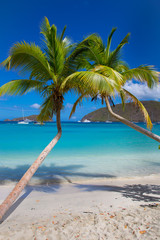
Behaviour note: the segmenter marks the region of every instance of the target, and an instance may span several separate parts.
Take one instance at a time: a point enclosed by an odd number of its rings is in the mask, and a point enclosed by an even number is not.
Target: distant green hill
[[[39,115],[32,115],[28,116],[24,117],[24,118],[23,120],[23,117],[15,118],[11,120],[10,119],[6,119],[3,121],[20,121],[24,120],[28,119],[33,121],[37,121],[37,116]],[[49,120],[51,122],[54,120]]]
[[[142,113],[141,112],[138,108],[133,102],[129,103],[126,103],[125,108],[125,109],[123,112],[122,104],[118,104],[114,107],[112,107],[114,112],[122,116],[131,121],[136,122],[144,122],[144,118]],[[81,121],[89,120],[90,121],[95,122],[99,121],[100,122],[104,122],[108,121],[117,122],[118,120],[112,117],[108,111],[109,110],[105,107],[104,107],[90,113],[84,116]],[[160,102],[154,101],[141,101],[147,110],[151,118],[152,122],[160,122]]]

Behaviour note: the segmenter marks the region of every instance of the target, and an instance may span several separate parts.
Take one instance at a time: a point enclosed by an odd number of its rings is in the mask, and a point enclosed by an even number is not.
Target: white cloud
[[[65,37],[63,40],[63,41],[67,46],[71,44],[72,44],[72,42],[69,38]]]
[[[35,103],[29,107],[32,107],[30,108],[39,109],[40,107],[40,105],[36,103]]]
[[[73,106],[73,104],[69,103],[67,103],[65,107],[68,108],[72,108]]]
[[[124,87],[127,90],[137,97],[138,99],[143,100],[158,100],[156,101],[160,100],[160,85],[153,87],[152,89],[148,88],[147,84],[145,83],[142,84],[134,83],[131,81],[129,82],[127,82]]]

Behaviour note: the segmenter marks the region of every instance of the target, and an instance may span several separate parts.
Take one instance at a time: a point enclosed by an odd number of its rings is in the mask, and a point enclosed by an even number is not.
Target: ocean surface
[[[147,176],[152,174],[156,174],[160,172],[160,150],[158,149],[159,143],[120,123],[67,123],[63,122],[62,127],[63,132],[61,138],[57,144],[47,157],[42,165],[37,172],[34,177],[35,180],[40,179],[44,182],[48,180],[57,181],[65,180],[66,181],[72,181],[72,179],[91,179],[119,177],[124,177]],[[19,125],[16,123],[6,123],[0,122],[0,183],[4,183],[4,180],[14,181],[20,178],[30,165],[38,156],[45,147],[52,139],[56,133],[56,123],[48,123],[43,126],[31,124],[25,125]],[[152,132],[160,135],[160,124],[154,124]],[[145,124],[142,123],[137,125],[139,125],[145,128]]]

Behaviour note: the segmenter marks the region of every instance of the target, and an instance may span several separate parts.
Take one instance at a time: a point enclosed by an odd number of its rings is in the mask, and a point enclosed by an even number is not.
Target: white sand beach
[[[160,239],[160,184],[160,176],[156,175],[146,177],[113,179],[107,179],[96,181],[87,181],[70,183],[66,183],[54,185],[32,185],[28,186],[11,209],[2,220],[0,227],[0,240],[28,240],[32,239],[37,240],[70,240],[75,239],[82,240],[90,240],[121,239],[125,240],[138,239]],[[13,187],[13,184],[0,186],[0,204]]]

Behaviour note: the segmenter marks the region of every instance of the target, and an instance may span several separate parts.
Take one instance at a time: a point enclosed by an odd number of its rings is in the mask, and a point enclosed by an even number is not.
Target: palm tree
[[[111,115],[123,123],[141,133],[159,142],[160,142],[160,137],[147,130],[136,125],[119,115],[113,112],[110,102],[113,102],[112,98],[117,92],[121,98],[123,106],[123,108],[128,97],[132,99],[142,112],[147,123],[147,126],[151,131],[152,127],[152,123],[149,116],[147,111],[141,102],[132,94],[124,88],[124,84],[129,80],[134,79],[142,82],[146,82],[149,88],[151,88],[159,82],[159,72],[155,71],[154,66],[149,66],[143,65],[133,69],[130,69],[126,63],[122,61],[120,56],[120,52],[122,48],[128,41],[130,33],[129,35],[128,33],[114,51],[111,51],[110,49],[112,37],[116,29],[117,28],[113,28],[108,38],[107,45],[106,47],[101,38],[97,35],[93,35],[89,42],[83,44],[89,50],[84,52],[83,59],[83,68],[86,68],[86,70],[73,73],[64,80],[63,86],[69,82],[73,82],[79,86],[79,92],[81,92],[81,96],[77,100],[73,106],[70,116],[74,113],[77,105],[83,98],[88,96],[92,97],[92,100],[97,98],[97,96],[101,97],[103,104],[104,100]]]
[[[12,191],[0,206],[0,220],[6,212],[17,198],[38,168],[55,145],[61,137],[62,133],[60,114],[63,107],[64,95],[73,88],[74,89],[77,85],[68,83],[62,89],[62,85],[67,76],[74,73],[80,61],[80,55],[85,49],[82,45],[90,39],[90,37],[85,39],[80,43],[76,45],[70,44],[69,40],[64,35],[66,27],[65,27],[60,35],[57,34],[57,29],[55,25],[50,26],[50,24],[47,18],[45,18],[41,26],[41,33],[43,36],[43,49],[33,43],[29,44],[25,42],[17,42],[10,50],[10,55],[2,64],[5,68],[18,70],[20,74],[27,76],[29,78],[14,80],[9,82],[0,87],[0,96],[5,94],[14,95],[22,95],[32,90],[37,91],[42,96],[43,100],[38,118],[38,121],[42,122],[53,118],[53,113],[56,117],[57,127],[58,133],[46,147],[35,161],[20,180]]]

